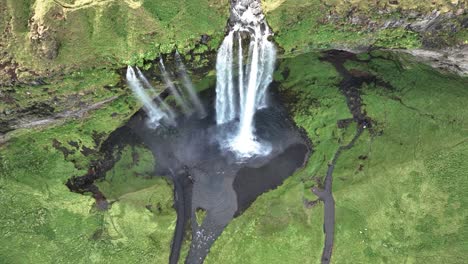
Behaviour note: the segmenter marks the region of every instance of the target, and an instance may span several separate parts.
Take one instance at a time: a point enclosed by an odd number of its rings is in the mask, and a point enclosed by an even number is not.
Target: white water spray
[[[159,95],[155,95],[157,96],[154,98],[162,109],[162,110],[166,112],[168,116],[171,120],[175,120],[176,115],[172,108],[164,102],[165,101],[161,99]],[[136,67],[138,75],[138,77],[143,83],[146,88],[151,90],[152,92],[156,94],[156,90],[155,89],[141,71],[138,67]]]
[[[263,16],[259,11],[259,3],[254,1],[247,6],[240,1],[233,8],[233,15],[235,19],[235,23],[231,30],[224,40],[218,52],[216,70],[217,68],[216,105],[216,120],[219,125],[233,121],[239,118],[235,134],[228,136],[227,146],[241,157],[269,154],[270,148],[268,144],[259,142],[255,134],[254,117],[257,110],[267,106],[266,91],[272,79],[276,57],[276,50],[274,44],[267,39],[271,34]],[[242,35],[247,35],[250,39],[247,67],[244,67],[244,58],[242,42]],[[234,41],[237,37],[237,54],[234,53]],[[232,64],[237,55],[237,68]],[[238,77],[237,82],[233,80],[236,73]]]
[[[191,80],[188,75],[186,68],[183,62],[182,61],[180,54],[176,51],[175,55],[175,59],[178,67],[179,69],[179,74],[182,79],[185,88],[193,105],[195,108],[200,119],[206,117],[207,113],[198,96]]]
[[[166,85],[166,87],[168,87],[176,102],[181,107],[184,114],[189,115],[191,112],[190,108],[188,107],[187,103],[181,95],[171,78],[165,67],[162,57],[161,57],[159,61],[159,65],[163,79]]]
[[[148,115],[148,121],[147,123],[149,127],[154,128],[158,127],[163,119],[170,124],[175,124],[175,121],[167,113],[163,111],[155,104],[150,96],[146,93],[142,84],[145,80],[141,81],[137,76],[133,68],[130,65],[127,69],[127,72],[126,76],[128,84],[131,88],[136,96],[143,104],[144,109]]]

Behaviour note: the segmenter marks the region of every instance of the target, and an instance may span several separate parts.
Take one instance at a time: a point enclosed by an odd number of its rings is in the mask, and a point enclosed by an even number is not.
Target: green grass
[[[374,45],[377,47],[394,48],[396,49],[401,48],[407,49],[416,48],[420,47],[422,44],[420,38],[418,34],[414,32],[399,28],[395,29],[385,29],[378,32],[376,38]]]
[[[6,88],[5,93],[12,99],[12,103],[0,102],[0,110],[7,110],[11,112],[17,112],[29,107],[39,104],[47,104],[54,108],[53,112],[60,112],[66,110],[77,110],[79,104],[84,104],[88,105],[111,98],[111,97],[127,93],[127,91],[117,86],[120,81],[120,76],[114,71],[105,69],[101,70],[95,70],[77,71],[65,76],[59,76],[52,78],[46,80],[47,84],[35,86],[25,85],[18,85],[11,88]]]
[[[468,111],[464,105],[468,96],[467,79],[440,73],[429,67],[412,61],[410,56],[376,52],[370,63],[348,63],[346,67],[369,71],[396,88],[392,91],[373,85],[363,86],[363,99],[367,113],[376,123],[375,129],[383,133],[379,136],[372,136],[366,131],[351,150],[343,152],[337,164],[334,175],[334,195],[336,203],[336,232],[332,263],[461,263],[466,256],[468,229],[467,185],[468,159]],[[303,204],[303,199],[315,199],[308,188],[316,183],[312,176],[323,177],[329,161],[339,145],[338,140],[348,142],[354,128],[354,123],[347,129],[337,129],[336,120],[350,117],[344,101],[336,86],[339,79],[331,66],[324,62],[319,62],[315,54],[303,54],[283,61],[275,77],[282,83],[282,91],[298,125],[305,128],[314,144],[314,151],[307,166],[298,172],[277,189],[260,196],[246,212],[231,223],[212,248],[206,263],[245,263],[246,259],[251,263],[319,263],[323,244],[323,208],[321,204],[312,208],[306,208]],[[290,68],[290,75],[284,79],[280,73],[286,68]]]
[[[412,11],[423,14],[437,8],[443,13],[449,11],[455,12],[458,8],[446,1],[434,1],[430,4],[423,1],[403,0],[394,5],[389,5],[387,1],[375,1],[359,0],[355,1],[315,0],[264,0],[262,4],[265,8],[267,20],[275,34],[275,40],[288,54],[292,52],[303,53],[312,50],[336,47],[353,49],[372,46],[393,49],[397,48],[410,49],[422,47],[424,38],[426,44],[432,46],[437,45],[441,47],[452,46],[464,43],[465,31],[461,25],[464,16],[448,20],[438,32],[419,33],[397,27],[383,29],[379,27],[375,29],[359,23],[352,24],[348,16],[360,17],[363,21],[367,19],[381,26],[389,19],[405,19],[410,20],[408,13]],[[456,30],[448,29],[452,23]],[[380,12],[387,9],[388,13],[380,14]],[[330,15],[335,18],[330,19]]]
[[[344,153],[337,166],[336,175],[340,180],[335,181],[334,192],[337,203],[337,219],[341,218],[343,223],[337,226],[337,238],[334,259],[336,263],[346,262],[352,256],[356,263],[382,262],[395,263],[457,263],[466,256],[468,229],[466,220],[468,209],[466,205],[468,185],[464,181],[467,175],[467,166],[468,140],[466,132],[468,128],[468,111],[462,106],[468,95],[466,87],[467,80],[451,75],[443,75],[426,66],[406,61],[402,63],[403,69],[390,61],[379,59],[370,62],[369,69],[388,81],[398,89],[394,92],[386,91],[379,87],[370,86],[365,89],[364,101],[368,112],[383,130],[383,135],[373,138],[366,133],[352,150]],[[407,107],[395,100],[389,99],[398,95]],[[351,224],[343,222],[351,218],[362,219]],[[364,161],[357,159],[361,155],[365,155],[369,158]],[[356,170],[360,164],[364,166],[362,171]]]
[[[151,152],[146,148],[139,146],[132,147],[128,146],[122,152],[120,160],[116,163],[112,169],[108,171],[104,179],[96,184],[106,197],[113,200],[117,199],[127,193],[131,193],[143,189],[148,188],[161,182],[161,179],[157,178],[153,174],[155,167],[155,160]],[[168,206],[171,207],[172,203]]]
[[[376,13],[376,10],[380,9],[380,10],[384,9],[395,12],[409,11],[412,10],[422,12],[430,12],[435,9],[445,12],[452,10],[456,7],[453,3],[455,1],[437,0],[428,2],[416,0],[412,0],[386,1],[360,0],[347,1],[335,0],[323,0],[328,5],[333,6],[334,10],[340,14],[344,14],[354,7],[355,12],[370,13]]]
[[[161,53],[168,53],[177,47],[183,54],[191,49],[202,50],[204,45],[197,45],[201,35],[206,33],[214,38],[206,47],[210,49],[215,49],[221,38],[228,16],[228,2],[220,3],[207,0],[191,0],[177,1],[167,0],[159,1],[143,0],[140,7],[131,6],[124,1],[110,1],[104,4],[94,5],[85,8],[64,10],[56,4],[46,4],[47,0],[22,0],[18,1],[8,1],[7,7],[1,15],[14,17],[13,21],[12,36],[8,39],[4,39],[6,50],[21,67],[42,76],[47,75],[52,71],[68,72],[79,69],[112,67],[138,63],[145,59],[153,59]],[[28,34],[28,21],[34,12],[33,2],[46,8],[38,16],[49,29],[50,36],[60,43],[58,57],[53,60],[42,59],[34,53]]]
[[[91,196],[73,193],[64,185],[68,178],[85,174],[91,160],[98,158],[98,155],[85,156],[79,152],[85,147],[93,149],[98,148],[92,137],[94,133],[108,134],[114,130],[135,111],[135,102],[122,95],[121,97],[104,108],[93,112],[88,119],[72,121],[40,131],[30,130],[18,131],[8,143],[0,148],[0,259],[6,263],[147,263],[151,262],[166,263],[169,256],[171,239],[175,224],[175,212],[172,208],[172,188],[163,178],[134,181],[133,173],[141,173],[149,176],[153,163],[147,151],[138,148],[140,159],[136,165],[128,170],[128,185],[125,186],[124,171],[115,171],[121,175],[111,177],[103,190],[111,199],[115,199],[108,211],[98,211]],[[72,140],[78,142],[79,146],[75,153],[66,157],[53,147],[51,142],[55,139],[70,150],[74,149],[68,142]],[[128,165],[129,149],[124,151],[123,161],[118,163],[116,168],[124,168]]]

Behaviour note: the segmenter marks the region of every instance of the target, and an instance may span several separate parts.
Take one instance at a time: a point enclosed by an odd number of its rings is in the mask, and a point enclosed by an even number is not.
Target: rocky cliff
[[[184,53],[199,55],[208,50],[217,48],[222,37],[229,13],[229,1],[205,0],[162,1],[139,0],[2,0],[0,7],[0,69],[1,75],[0,84],[29,83],[57,74],[95,67],[120,67],[128,63],[132,64],[155,58],[160,53],[166,53],[177,47]],[[467,2],[455,0],[449,1],[435,0],[431,2],[410,0],[371,1],[367,0],[346,1],[326,0],[262,0],[261,4],[275,35],[276,42],[287,52],[335,47],[350,49],[373,47],[415,49],[422,48],[440,51],[446,48],[466,45],[468,40],[468,18],[466,12]],[[240,1],[240,5],[251,4],[260,8],[260,1]]]

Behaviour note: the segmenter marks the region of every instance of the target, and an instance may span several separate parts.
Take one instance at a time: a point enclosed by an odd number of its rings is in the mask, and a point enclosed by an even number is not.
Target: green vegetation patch
[[[401,48],[408,49],[417,48],[421,46],[421,42],[420,37],[417,33],[400,28],[394,29],[386,29],[382,30],[377,33],[376,38],[374,45],[377,47],[396,48],[394,49]]]
[[[12,17],[11,34],[4,41],[2,50],[7,52],[23,71],[33,72],[40,76],[46,76],[55,71],[68,72],[78,69],[102,68],[112,66],[120,66],[143,59],[150,60],[162,53],[167,53],[178,47],[182,54],[192,49],[209,49],[216,48],[222,36],[228,16],[228,2],[219,3],[207,0],[159,1],[144,0],[140,1],[104,1],[96,0],[67,4],[62,1],[42,0],[9,0],[6,8],[0,10],[1,17]],[[212,36],[212,42],[197,46],[203,33]],[[32,16],[37,27],[27,24]],[[43,54],[54,54],[58,54],[50,60]],[[38,27],[39,40],[31,40],[36,33]]]
[[[44,109],[37,109],[35,114],[39,116],[45,116],[64,111],[82,110],[85,107],[129,92],[119,87],[120,77],[115,71],[103,69],[104,70],[97,70],[77,71],[65,76],[58,76],[44,80],[44,84],[34,86],[30,85],[19,85],[11,87],[5,87],[0,94],[0,98],[4,98],[0,102],[0,119],[12,117],[16,114],[20,114],[27,111],[34,112],[35,108],[46,108]],[[2,116],[2,112],[7,114]]]
[[[29,130],[17,131],[11,140],[0,148],[0,259],[7,263],[129,263],[167,262],[177,213],[172,208],[172,188],[163,177],[145,181],[145,184],[128,184],[131,188],[123,187],[125,179],[112,177],[110,181],[116,184],[102,188],[113,200],[108,211],[99,211],[95,206],[94,199],[89,196],[70,192],[65,185],[66,180],[73,176],[80,176],[86,173],[91,160],[99,158],[99,154],[85,155],[85,148],[92,151],[98,149],[100,144],[95,141],[97,134],[103,140],[134,112],[134,101],[123,95],[106,107],[91,113],[88,119],[70,121],[62,125],[49,128],[41,131]],[[138,166],[128,169],[128,182],[133,182],[132,173],[142,173],[148,175],[153,164],[147,151],[137,148],[140,153]],[[124,152],[123,158],[116,168],[116,173],[127,174],[123,171],[131,153],[127,148]],[[60,150],[53,146],[59,144]]]
[[[402,263],[406,262],[425,263],[459,263],[466,251],[466,239],[468,232],[466,221],[468,210],[466,203],[468,185],[462,181],[467,177],[467,166],[468,140],[466,136],[468,111],[462,106],[468,95],[467,80],[453,75],[444,75],[427,66],[412,62],[407,55],[400,59],[398,55],[372,54],[381,57],[372,60],[367,66],[368,70],[389,82],[396,89],[392,91],[373,85],[366,86],[364,100],[368,114],[378,123],[382,134],[376,137],[365,134],[353,149],[343,154],[337,165],[334,186],[334,192],[337,205],[336,245],[333,259],[338,263],[348,261],[352,255],[353,261],[370,263],[375,262]],[[360,221],[352,221],[353,217]]]
[[[463,180],[467,178],[468,128],[468,112],[464,106],[468,93],[467,86],[468,80],[454,75],[445,75],[427,66],[414,62],[410,56],[384,52],[374,52],[358,56],[363,59],[371,59],[368,63],[347,63],[346,67],[374,74],[379,80],[388,82],[394,89],[372,84],[362,86],[362,96],[366,112],[374,121],[374,134],[365,131],[352,150],[344,151],[337,163],[334,175],[334,194],[336,205],[335,242],[332,263],[458,263],[466,255],[468,228],[466,221],[468,215],[467,196],[468,184]],[[283,60],[274,78],[281,82],[281,91],[298,125],[305,128],[313,142],[314,150],[307,166],[288,179],[282,186],[259,197],[247,211],[232,222],[214,245],[206,263],[245,263],[246,259],[251,263],[319,263],[323,246],[323,207],[321,203],[316,204],[304,203],[315,199],[309,190],[310,186],[319,184],[325,173],[328,163],[339,145],[347,143],[355,130],[355,123],[344,129],[337,128],[336,120],[351,117],[337,86],[339,78],[331,65],[318,61],[318,56],[313,54],[304,54]]]
[[[150,150],[147,149],[141,146],[135,146],[133,147],[127,146],[122,151],[120,159],[109,172],[108,171],[104,179],[96,184],[106,197],[112,200],[114,200],[127,193],[131,193],[143,189],[148,188],[158,183],[162,180],[154,175],[155,165],[155,160]],[[169,193],[169,198],[172,196]],[[171,207],[172,203],[168,206]]]
[[[259,197],[243,214],[232,221],[215,243],[205,263],[245,263],[246,259],[251,263],[319,263],[323,240],[323,205],[310,203],[317,199],[309,189],[318,183],[315,178],[321,178],[324,174],[328,159],[338,147],[338,139],[340,132],[336,125],[337,120],[350,117],[344,98],[340,94],[337,88],[340,78],[332,65],[319,61],[319,54],[309,53],[296,57],[282,60],[275,76],[275,80],[281,82],[280,91],[297,124],[305,129],[314,144],[314,152],[307,166],[285,181],[282,186]]]

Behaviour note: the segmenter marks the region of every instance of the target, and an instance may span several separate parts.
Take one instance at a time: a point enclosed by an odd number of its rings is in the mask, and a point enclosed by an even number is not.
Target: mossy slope
[[[124,150],[123,155],[124,159],[117,163],[114,177],[110,177],[102,186],[104,194],[111,200],[110,210],[102,211],[96,209],[94,199],[89,196],[70,192],[64,184],[68,178],[85,174],[92,160],[99,158],[98,148],[107,135],[121,125],[134,111],[126,97],[122,96],[103,109],[94,111],[89,119],[70,121],[62,125],[39,131],[18,131],[9,142],[0,148],[0,259],[6,263],[145,263],[153,262],[164,263],[168,261],[175,220],[175,212],[172,207],[172,188],[163,178],[151,179],[154,168],[154,160],[149,152],[140,147]]]
[[[463,23],[463,12],[456,18],[444,18],[437,30],[429,30],[421,32],[407,27],[407,23],[415,22],[417,18],[426,17],[427,20],[431,19],[431,11],[436,10],[443,14],[449,12],[462,12],[465,4],[458,1],[456,5],[447,1],[432,1],[428,3],[424,1],[403,0],[399,1],[369,1],[365,0],[351,1],[317,0],[262,0],[268,21],[275,33],[275,40],[287,53],[298,50],[302,52],[315,49],[332,48],[337,48],[359,49],[365,47],[399,48],[410,49],[425,46],[439,49],[445,47],[466,44],[468,40],[465,35],[467,30]],[[435,21],[435,25],[441,21]]]
[[[336,205],[335,245],[332,259],[334,263],[458,263],[466,257],[468,226],[466,221],[468,212],[466,191],[468,142],[467,136],[468,114],[464,105],[468,97],[467,80],[453,75],[444,75],[424,65],[414,63],[410,57],[376,52],[370,62],[348,64],[349,69],[369,72],[392,85],[393,90],[373,84],[362,86],[363,100],[366,112],[375,122],[374,133],[365,132],[353,148],[343,153],[338,162],[334,175],[334,194]],[[206,263],[263,263],[319,263],[323,244],[323,208],[321,204],[310,207],[305,205],[304,201],[315,199],[308,188],[313,185],[321,184],[316,180],[323,177],[328,163],[339,145],[348,142],[354,129],[354,123],[345,129],[338,129],[336,121],[350,117],[343,97],[338,92],[337,84],[339,79],[330,64],[318,61],[317,55],[311,54],[302,55],[282,61],[276,77],[282,83],[284,96],[289,102],[297,124],[305,128],[313,142],[315,151],[306,167],[290,178],[283,186],[260,197],[245,213],[230,224],[214,246]],[[366,54],[360,58],[370,58]]]
[[[2,55],[0,62],[13,63],[13,70],[19,75],[24,72],[34,75],[45,76],[53,72],[59,72],[96,67],[120,66],[127,63],[133,63],[142,59],[153,59],[161,53],[166,53],[177,47],[183,52],[196,48],[203,34],[212,36],[213,40],[200,45],[208,49],[212,47],[216,48],[223,34],[228,14],[228,4],[210,0],[156,1],[149,0],[105,1],[98,0],[78,1],[26,0],[6,0],[7,5],[0,8],[2,32],[5,32],[0,39]]]

